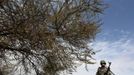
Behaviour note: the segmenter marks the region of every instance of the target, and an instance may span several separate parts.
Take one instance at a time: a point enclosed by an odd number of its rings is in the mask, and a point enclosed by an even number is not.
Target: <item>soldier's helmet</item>
[[[100,63],[101,64],[106,64],[105,60],[101,60]]]

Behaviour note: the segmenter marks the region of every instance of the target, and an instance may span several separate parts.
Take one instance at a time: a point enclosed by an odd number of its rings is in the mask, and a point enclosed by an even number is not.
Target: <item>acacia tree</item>
[[[101,0],[0,0],[0,58],[1,68],[6,65],[6,66],[10,66],[10,70],[8,70],[10,74],[15,73],[18,75],[21,74],[27,74],[38,75],[42,74],[47,75],[54,75],[58,74],[62,71],[66,71],[75,70],[76,66],[76,62],[82,62],[88,64],[93,64],[90,60],[92,57],[93,52],[92,48],[87,43],[91,43],[94,38],[96,34],[99,30],[99,26],[100,22],[99,23],[98,15],[103,12],[105,5]]]

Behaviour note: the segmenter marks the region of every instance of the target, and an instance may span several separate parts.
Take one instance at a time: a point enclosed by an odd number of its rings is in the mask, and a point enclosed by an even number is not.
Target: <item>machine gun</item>
[[[103,75],[108,75],[109,71],[112,75],[116,75],[110,70],[111,62],[107,62],[109,63],[109,65],[105,74]]]

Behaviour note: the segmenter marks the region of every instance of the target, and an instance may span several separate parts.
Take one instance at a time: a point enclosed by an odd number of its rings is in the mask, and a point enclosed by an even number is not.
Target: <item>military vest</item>
[[[107,71],[107,67],[99,67],[96,75],[104,75]],[[108,75],[111,75],[109,72]]]

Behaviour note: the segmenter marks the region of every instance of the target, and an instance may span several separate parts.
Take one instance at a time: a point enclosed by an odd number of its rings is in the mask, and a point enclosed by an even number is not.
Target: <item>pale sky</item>
[[[101,50],[101,52],[99,52],[94,56],[95,60],[96,58],[97,64],[91,65],[88,66],[89,71],[87,71],[84,69],[84,65],[78,68],[77,70],[78,71],[72,74],[74,75],[95,75],[95,73],[97,69],[97,68],[99,65],[99,61],[103,59],[107,61],[107,62],[110,61],[112,62],[111,70],[117,75],[134,75],[134,59],[133,61],[134,57],[133,59],[134,55],[134,49],[133,51],[134,47],[134,35],[133,35],[129,33],[126,35],[125,31],[123,36],[122,34],[122,37],[120,39],[112,41],[110,40],[97,40],[94,44],[94,49],[97,50]],[[129,35],[132,37],[127,36]]]
[[[134,20],[134,0],[104,0],[107,1],[105,2],[110,4],[110,6],[104,13],[104,15],[102,15],[102,19],[104,23],[101,28],[102,30],[102,32],[98,34],[94,43],[93,44],[94,49],[97,50],[101,50],[101,52],[99,52],[94,56],[95,60],[96,58],[97,64],[91,65],[88,66],[89,71],[87,71],[84,69],[84,65],[78,68],[77,70],[78,71],[72,74],[75,75],[95,75],[96,70],[99,65],[99,61],[103,59],[107,61],[107,62],[110,61],[112,62],[111,70],[116,74],[114,75],[134,75],[134,40]]]

